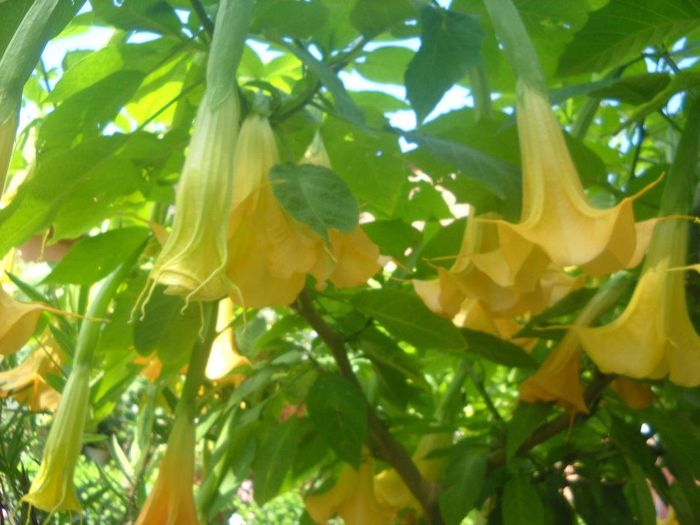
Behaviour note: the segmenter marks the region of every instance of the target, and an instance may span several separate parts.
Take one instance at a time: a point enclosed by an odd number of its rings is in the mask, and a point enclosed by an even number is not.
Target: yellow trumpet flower
[[[0,285],[0,355],[10,355],[21,349],[33,334],[42,311],[47,311],[59,314],[65,313],[41,303],[26,303],[18,301],[4,291]]]
[[[193,493],[194,473],[195,427],[191,419],[184,410],[177,415],[171,430],[167,445],[166,452],[161,461],[156,481],[136,520],[135,525],[198,525],[199,521],[197,517]]]
[[[620,316],[608,325],[590,328],[577,328],[583,347],[594,362],[604,373],[615,373],[636,378],[660,378],[668,374],[671,381],[682,386],[700,386],[700,339],[688,315],[683,271],[668,271],[685,264],[688,225],[685,220],[668,220],[657,225],[642,274],[629,303]]]
[[[628,407],[637,410],[642,410],[650,406],[654,400],[654,395],[649,387],[638,381],[623,377],[619,377],[611,382],[610,389],[614,391]]]
[[[55,410],[60,400],[60,394],[49,385],[45,378],[48,373],[57,373],[57,364],[60,360],[60,356],[57,351],[47,346],[36,349],[17,366],[13,368],[0,373],[0,398],[12,395],[18,403],[27,405],[32,411]]]
[[[186,296],[190,299],[205,301],[218,299],[226,295],[232,288],[225,275],[227,256],[227,232],[225,226],[230,209],[233,184],[233,153],[238,133],[239,105],[237,95],[233,92],[214,109],[209,102],[210,95],[206,92],[197,114],[187,156],[177,191],[173,229],[155,263],[150,276],[154,283],[167,285],[167,293]]]
[[[378,249],[359,228],[347,235],[333,229],[329,231],[330,245],[326,247],[320,236],[305,225],[296,221],[285,212],[275,197],[267,177],[269,171],[279,160],[274,134],[267,118],[252,113],[242,125],[235,156],[234,195],[229,224],[229,258],[227,274],[236,287],[231,296],[234,302],[246,307],[283,306],[292,302],[304,286],[307,274],[313,275],[321,287],[326,279],[340,287],[355,286],[363,283],[380,268],[377,263]]]
[[[411,509],[419,516],[423,514],[423,509],[398,474],[394,469],[386,469],[375,476],[375,492],[380,503],[393,509],[398,512],[404,509]],[[422,437],[413,455],[413,461],[424,479],[433,483],[438,482],[447,464],[447,458],[426,458],[429,454],[437,450],[449,447],[452,443],[453,437],[451,433],[440,433],[438,434],[429,434]]]
[[[79,366],[72,370],[64,389],[45,445],[41,464],[28,493],[21,500],[37,508],[50,513],[66,511],[80,512],[82,508],[76,494],[73,478],[75,467],[80,455],[83,429],[88,416],[89,400],[89,366]]]
[[[373,472],[373,462],[371,457],[365,457],[362,462],[358,471],[349,465],[344,467],[336,484],[329,490],[319,494],[310,495],[305,498],[305,504],[307,512],[316,523],[323,525],[334,515],[339,515],[346,525],[390,525],[393,521],[393,512],[387,507],[379,503],[375,495]]]
[[[591,206],[585,194],[577,172],[566,145],[562,131],[546,95],[526,82],[518,81],[516,112],[522,159],[522,200],[521,221],[516,224],[499,221],[500,228],[510,229],[543,249],[557,267],[579,266],[590,275],[604,275],[620,269],[634,266],[639,263],[646,247],[644,242],[655,221],[648,221],[635,225],[632,203],[638,196],[626,198],[613,208],[599,209]],[[512,251],[517,249],[503,244],[503,250]]]
[[[205,371],[206,378],[222,382],[231,382],[237,387],[247,376],[240,373],[228,374],[241,367],[250,366],[250,361],[236,351],[233,329],[230,325],[233,318],[233,302],[226,297],[221,303],[218,310],[217,324],[216,328],[219,333],[212,344],[211,350]]]

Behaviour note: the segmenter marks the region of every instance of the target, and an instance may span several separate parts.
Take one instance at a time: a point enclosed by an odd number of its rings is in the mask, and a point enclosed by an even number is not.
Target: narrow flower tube
[[[32,482],[29,492],[21,500],[34,507],[50,513],[66,511],[80,512],[82,508],[76,493],[73,478],[73,474],[80,455],[83,430],[87,419],[89,403],[89,383],[90,369],[84,365],[72,370],[61,397],[44,449],[42,461],[38,472]]]
[[[227,294],[232,288],[225,275],[227,256],[227,232],[225,226],[230,209],[233,186],[233,154],[238,132],[239,106],[237,95],[233,92],[215,107],[211,103],[207,92],[198,110],[187,156],[177,191],[173,229],[155,263],[150,275],[153,281],[167,286],[166,293],[184,295],[193,300],[216,300]]]
[[[160,464],[156,482],[140,512],[134,525],[198,525],[199,521],[197,517],[193,493],[194,471],[195,427],[191,419],[184,410],[177,415],[170,433],[165,454]]]

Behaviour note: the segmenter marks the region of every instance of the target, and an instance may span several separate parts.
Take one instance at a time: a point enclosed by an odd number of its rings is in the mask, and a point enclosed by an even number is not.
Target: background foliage
[[[238,76],[245,112],[259,89],[271,97],[273,122],[284,161],[297,162],[319,131],[334,170],[353,192],[333,202],[348,218],[359,205],[366,233],[392,261],[364,287],[346,290],[306,288],[305,300],[346,349],[362,392],[337,375],[330,340],[313,331],[302,300],[296,307],[250,311],[235,321],[237,347],[253,364],[243,384],[207,383],[202,392],[198,443],[197,500],[210,523],[225,523],[236,512],[248,523],[309,523],[299,496],[345,461],[357,461],[368,431],[364,395],[374,411],[409,452],[428,431],[443,430],[457,434],[442,481],[441,506],[445,523],[653,525],[663,506],[672,505],[681,525],[700,524],[700,392],[650,380],[655,402],[643,411],[627,407],[589,361],[583,373],[591,414],[572,419],[558,407],[517,403],[517,386],[535,370],[561,332],[547,326],[566,324],[591,295],[580,291],[528,322],[526,329],[543,339],[531,354],[488,335],[457,329],[422,306],[408,280],[430,278],[458,252],[465,223],[463,203],[517,219],[520,195],[518,142],[513,112],[515,82],[481,1],[258,0]],[[203,92],[205,61],[217,4],[207,0],[95,0],[70,3],[63,29],[58,22],[47,50],[68,49],[56,66],[39,62],[23,89],[22,117],[0,214],[0,256],[18,247],[8,284],[22,296],[83,314],[91,286],[106,276],[148,239],[149,245],[119,291],[99,343],[99,361],[91,388],[92,413],[76,478],[88,523],[123,523],[134,518],[150,486],[171,423],[181,370],[199,331],[199,313],[157,290],[141,318],[130,316],[157,248],[145,220],[167,225],[192,121]],[[666,171],[682,123],[684,94],[700,85],[700,4],[694,0],[516,0],[516,4],[536,45],[568,144],[590,198],[603,207],[637,191]],[[51,418],[5,398],[0,407],[0,510],[11,523],[42,522],[18,503],[36,469]],[[0,53],[4,49],[32,0],[0,1]],[[36,333],[49,329],[68,356],[72,353],[78,320],[45,318]],[[657,215],[660,185],[635,204],[640,219]],[[163,361],[163,373],[152,383],[138,374],[152,355]],[[698,322],[698,276],[688,280],[691,317]],[[444,398],[451,400],[449,424],[435,419]],[[47,380],[60,391],[66,375],[64,369]],[[7,357],[0,366],[9,370],[25,353]],[[690,261],[697,261],[698,239],[693,232]],[[52,523],[78,522],[76,517],[53,516]],[[96,49],[96,34],[110,35]]]

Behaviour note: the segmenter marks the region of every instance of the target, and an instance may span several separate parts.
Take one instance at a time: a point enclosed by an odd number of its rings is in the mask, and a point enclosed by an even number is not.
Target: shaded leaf
[[[483,332],[462,327],[461,331],[464,338],[467,342],[466,351],[479,356],[496,363],[509,367],[532,369],[537,368],[537,362],[519,346],[504,340],[496,336]]]
[[[286,475],[294,461],[298,445],[301,420],[292,416],[280,425],[273,424],[257,449],[253,464],[255,489],[254,496],[257,503],[262,505],[277,495]]]
[[[509,478],[504,487],[503,492],[502,513],[503,525],[544,525],[544,510],[541,498],[533,486],[530,478],[519,472]]]

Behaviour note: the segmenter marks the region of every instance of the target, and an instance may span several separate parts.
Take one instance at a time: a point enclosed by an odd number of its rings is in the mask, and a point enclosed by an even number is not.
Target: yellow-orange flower
[[[161,461],[156,481],[136,520],[135,525],[199,525],[193,494],[194,472],[195,428],[191,419],[183,410],[177,416],[170,433],[165,454]]]
[[[422,515],[423,509],[398,474],[394,469],[386,469],[375,476],[375,490],[379,503],[391,508],[396,512],[406,509],[411,509],[418,515]],[[436,434],[429,434],[422,437],[417,446],[412,459],[423,478],[429,482],[436,483],[440,478],[447,464],[447,457],[431,458],[426,457],[433,452],[448,447],[452,444],[453,437],[451,433],[440,433]]]
[[[236,350],[233,329],[230,324],[233,319],[233,302],[226,297],[219,305],[216,329],[219,333],[212,345],[205,372],[207,378],[221,382],[230,382],[237,386],[246,378],[246,374],[238,373],[231,374],[229,373],[243,367],[250,366],[250,362],[246,357],[239,354]]]
[[[224,272],[227,258],[227,232],[225,227],[230,208],[233,183],[233,154],[238,132],[239,106],[237,95],[233,92],[214,108],[210,102],[210,95],[206,92],[197,114],[187,156],[177,191],[173,228],[151,271],[153,281],[167,286],[167,293],[187,296],[192,299],[204,301],[218,299],[226,295],[231,289]]]
[[[45,305],[38,303],[24,303],[15,300],[0,287],[0,355],[9,355],[17,351],[24,345],[34,332],[37,323],[42,311],[48,311],[59,312]]]
[[[583,347],[594,362],[604,373],[615,373],[636,378],[659,378],[668,374],[671,381],[684,386],[696,386],[700,384],[700,339],[688,315],[683,272],[670,270],[685,264],[688,225],[685,220],[668,220],[657,224],[643,271],[630,302],[620,316],[608,325],[590,328],[577,328]]]
[[[391,525],[393,512],[378,502],[375,494],[373,472],[373,462],[371,457],[365,457],[362,462],[358,471],[348,465],[344,467],[338,480],[332,488],[322,493],[305,497],[305,504],[307,512],[316,523],[323,525],[335,515],[339,515],[346,525]]]
[[[235,288],[231,295],[234,302],[246,307],[283,306],[292,302],[304,286],[307,274],[312,274],[321,284],[327,279],[342,287],[360,285],[378,270],[378,250],[360,228],[347,235],[333,229],[329,231],[330,245],[325,247],[322,238],[308,227],[289,216],[282,208],[273,194],[267,172],[280,161],[274,135],[267,118],[252,113],[242,125],[235,156],[233,205],[229,225],[229,258],[227,273]]]
[[[41,464],[38,472],[32,482],[29,492],[21,500],[39,509],[49,512],[75,511],[79,513],[82,509],[75,490],[73,478],[76,465],[80,455],[82,436],[89,409],[89,367],[79,366],[73,368],[64,389],[45,445]]]
[[[60,354],[53,348],[47,346],[34,349],[18,366],[0,373],[0,398],[11,395],[20,403],[27,405],[32,411],[55,410],[59,402],[60,394],[49,385],[45,378],[47,374],[57,372],[57,365],[60,360]]]
[[[566,145],[562,131],[546,95],[526,82],[518,81],[516,109],[523,172],[521,221],[517,224],[498,222],[501,228],[511,229],[526,239],[540,246],[557,267],[579,266],[592,275],[604,275],[639,263],[645,248],[643,242],[654,221],[635,225],[632,205],[635,197],[627,198],[611,209],[597,209],[589,203]],[[517,249],[504,244],[503,249],[509,251]]]
[[[611,382],[610,387],[622,400],[627,406],[635,410],[642,410],[650,406],[654,400],[654,395],[650,388],[641,382],[624,377],[619,377]]]

